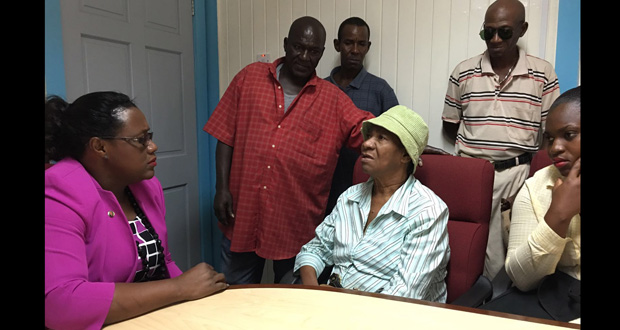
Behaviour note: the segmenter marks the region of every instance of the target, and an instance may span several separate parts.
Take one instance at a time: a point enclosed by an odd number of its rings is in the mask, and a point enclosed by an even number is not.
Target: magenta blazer
[[[115,282],[132,282],[136,272],[142,265],[138,259],[136,243],[126,218],[119,203],[111,192],[103,189],[78,161],[72,159],[64,159],[45,171],[45,326],[54,329],[101,329],[110,307],[113,298]],[[167,231],[165,223],[165,206],[163,192],[160,182],[154,177],[129,186],[137,201],[161,239],[165,254],[166,265],[171,277],[175,277],[183,273],[172,260],[167,243]]]

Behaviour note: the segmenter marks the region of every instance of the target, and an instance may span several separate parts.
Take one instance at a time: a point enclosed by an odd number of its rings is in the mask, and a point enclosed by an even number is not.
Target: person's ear
[[[333,39],[333,41],[334,49],[338,52],[340,52],[340,46],[339,39]]]
[[[408,153],[406,151],[403,153],[403,157],[401,158],[401,162],[404,163],[408,163],[412,161],[412,160]]]
[[[98,137],[91,137],[91,138],[88,143],[88,148],[92,150],[95,154],[103,158],[107,159],[107,143],[102,139]]]
[[[287,51],[287,45],[288,41],[287,37],[284,37],[283,42],[283,46],[285,54]]]
[[[525,22],[522,24],[520,36],[518,37],[523,37],[526,32],[528,28],[528,22]]]

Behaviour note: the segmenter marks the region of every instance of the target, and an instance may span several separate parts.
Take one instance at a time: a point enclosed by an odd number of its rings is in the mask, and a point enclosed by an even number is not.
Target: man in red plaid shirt
[[[233,79],[204,128],[210,134],[218,140],[216,151],[216,192],[214,207],[224,237],[222,241],[223,272],[229,284],[260,283],[265,259],[273,260],[275,280],[277,284],[284,274],[293,268],[296,255],[304,244],[314,237],[314,229],[322,222],[333,174],[342,145],[358,150],[362,144],[361,125],[363,121],[375,117],[369,112],[358,109],[346,95],[334,85],[316,76],[315,69],[323,53],[326,36],[325,29],[317,19],[305,16],[294,21],[284,42],[285,56],[272,63],[252,63],[241,70]]]

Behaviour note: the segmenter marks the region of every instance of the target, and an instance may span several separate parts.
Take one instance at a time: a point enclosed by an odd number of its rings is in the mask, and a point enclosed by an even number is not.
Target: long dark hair
[[[55,95],[47,96],[45,102],[45,162],[58,161],[66,157],[71,157],[78,160],[82,157],[86,146],[90,138],[98,136],[115,136],[124,123],[117,114],[128,108],[136,106],[126,94],[110,91],[102,91],[83,95],[70,104],[60,97]]]

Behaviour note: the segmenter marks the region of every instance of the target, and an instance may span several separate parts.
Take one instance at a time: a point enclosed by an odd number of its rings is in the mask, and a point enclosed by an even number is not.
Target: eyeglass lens
[[[504,40],[510,39],[512,37],[513,33],[512,29],[507,27],[503,27],[498,29],[488,27],[484,27],[484,40],[489,41],[495,36],[496,32],[501,39]]]
[[[153,136],[153,132],[146,132],[144,136],[139,139],[139,143],[140,143],[145,146],[147,145],[149,141],[151,141]]]

